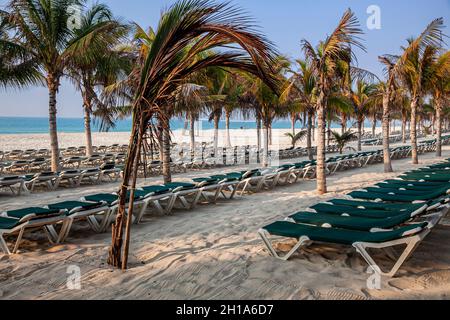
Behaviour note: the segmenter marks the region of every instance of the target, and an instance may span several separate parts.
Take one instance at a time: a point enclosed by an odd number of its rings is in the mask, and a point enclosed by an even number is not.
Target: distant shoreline
[[[36,134],[43,134],[48,133],[48,118],[44,117],[0,117],[0,135],[13,135]],[[84,133],[84,118],[58,118],[58,133]],[[230,120],[230,129],[235,130],[241,129],[256,130],[256,122],[253,120]],[[108,131],[115,133],[127,133],[131,131],[131,119],[117,121],[116,127]],[[214,124],[204,119],[196,123],[196,131],[201,130],[203,131],[214,130]],[[288,130],[292,129],[290,120],[278,120],[273,123],[273,129]],[[176,132],[184,129],[184,120],[174,118],[171,122],[171,131]],[[99,129],[99,125],[98,121],[92,121],[92,132],[102,133]],[[219,130],[226,130],[226,125],[223,119],[219,124]],[[296,127],[297,131],[303,129],[303,125],[297,121]],[[339,124],[333,124],[333,129],[341,128]],[[366,129],[372,126],[367,122]],[[349,123],[348,127],[352,127],[352,123]]]

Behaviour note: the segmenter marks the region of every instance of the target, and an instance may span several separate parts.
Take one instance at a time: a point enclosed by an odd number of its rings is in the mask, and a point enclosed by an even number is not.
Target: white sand
[[[382,164],[362,169],[339,173],[329,178],[330,193],[322,197],[316,195],[314,181],[304,182],[258,194],[250,195],[230,201],[221,201],[215,206],[202,206],[190,212],[177,211],[171,216],[150,216],[143,224],[132,228],[131,263],[128,272],[114,271],[105,264],[110,238],[109,234],[96,235],[85,226],[76,226],[66,244],[50,247],[44,239],[33,234],[34,241],[24,241],[20,255],[0,256],[0,298],[5,299],[369,299],[448,299],[450,291],[450,227],[439,226],[419,248],[394,279],[383,279],[381,290],[368,290],[366,283],[369,275],[365,273],[367,266],[357,253],[347,247],[326,245],[315,245],[299,252],[288,262],[279,261],[269,256],[257,234],[259,228],[323,200],[341,196],[354,189],[371,185],[396,175],[382,173]],[[117,184],[60,190],[53,193],[43,193],[14,198],[0,195],[0,208],[7,209],[74,199],[90,193],[116,190]],[[81,290],[67,289],[68,269],[72,264],[81,268]],[[394,162],[397,173],[414,168],[408,159]],[[178,181],[200,175],[206,176],[212,172],[190,173],[175,177]],[[432,155],[421,156],[421,166],[439,161]],[[377,259],[389,263],[385,255],[377,254]],[[291,248],[291,242],[283,242],[280,248]],[[156,178],[146,180],[147,184],[160,181]],[[450,148],[445,149],[445,157],[450,157]]]
[[[49,148],[50,142],[48,134],[12,134],[10,135],[0,135],[0,151],[8,151],[18,149],[24,150],[27,149],[34,149]],[[129,140],[129,133],[125,132],[118,132],[103,133],[93,132],[93,144],[97,146],[103,145],[122,144],[128,144]],[[250,129],[239,129],[230,131],[231,144],[234,146],[257,145],[257,135],[256,130]],[[83,133],[58,133],[60,148],[76,147],[85,145],[85,137]],[[272,138],[273,146],[290,147],[290,139],[284,135],[292,130],[287,129],[274,129]],[[214,130],[201,130],[196,132],[196,142],[213,142]],[[182,129],[173,132],[173,141],[179,144],[184,143],[190,143],[189,131],[183,133]],[[226,147],[226,130],[219,130],[219,147]],[[306,141],[298,143],[298,146],[306,146]],[[377,133],[381,133],[381,128],[377,128]],[[341,129],[334,129],[339,131]]]

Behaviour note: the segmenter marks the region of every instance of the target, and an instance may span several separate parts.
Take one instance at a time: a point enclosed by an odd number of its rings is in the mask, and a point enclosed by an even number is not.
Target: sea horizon
[[[0,134],[6,135],[9,134],[43,134],[49,132],[48,117],[30,117],[16,116],[14,117],[0,117]],[[84,119],[75,117],[59,117],[57,120],[58,133],[80,133],[84,132]],[[256,124],[255,120],[238,120],[234,119],[230,121],[230,129],[256,129]],[[129,132],[131,129],[131,119],[124,119],[116,122],[115,128],[111,128],[108,132]],[[291,130],[291,120],[275,120],[273,124],[273,129],[282,129]],[[172,132],[184,129],[184,119],[172,119],[170,122]],[[214,124],[205,119],[201,119],[196,124],[196,130],[200,124],[202,130],[214,130]],[[98,121],[92,120],[92,132],[100,132]],[[221,120],[219,124],[219,129],[226,129],[226,125],[225,120]],[[298,121],[295,129],[302,129],[303,125]],[[333,124],[332,128],[339,128],[340,124]],[[368,122],[366,125],[369,126]]]

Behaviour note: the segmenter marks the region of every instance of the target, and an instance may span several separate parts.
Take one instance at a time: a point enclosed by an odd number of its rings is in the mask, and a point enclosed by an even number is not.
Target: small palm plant
[[[354,132],[350,131],[345,132],[342,134],[337,133],[339,132],[333,131],[332,132],[333,137],[332,140],[337,144],[339,151],[340,154],[343,154],[344,149],[353,150],[354,150],[354,148],[348,147],[346,147],[348,144],[357,139],[357,135]]]
[[[293,150],[299,142],[304,140],[306,137],[308,133],[308,131],[306,130],[302,130],[296,134],[290,133],[286,133],[285,136],[290,138],[291,140]]]

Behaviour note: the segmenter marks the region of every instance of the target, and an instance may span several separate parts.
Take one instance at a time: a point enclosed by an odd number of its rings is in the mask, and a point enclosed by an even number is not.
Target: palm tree
[[[314,157],[312,150],[312,141],[313,119],[315,109],[315,105],[317,97],[316,92],[316,78],[310,61],[300,60],[296,60],[299,67],[299,72],[293,72],[293,76],[291,80],[291,86],[290,90],[295,90],[294,94],[299,95],[299,101],[303,108],[306,115],[306,119],[307,137],[306,136],[307,144],[308,156],[311,161]]]
[[[9,21],[7,12],[0,10],[0,86],[22,88],[27,86],[43,84],[43,80],[39,72],[39,66],[37,62],[23,46],[17,42],[15,38],[11,36],[12,27]]]
[[[152,134],[154,130],[153,119],[166,116],[161,106],[170,106],[175,100],[174,92],[194,74],[209,67],[225,67],[242,70],[260,76],[272,89],[277,90],[277,80],[271,76],[273,72],[271,66],[274,61],[274,50],[269,42],[250,27],[248,18],[242,15],[240,10],[225,4],[220,4],[206,0],[183,0],[175,3],[162,15],[151,49],[140,58],[135,70],[131,73],[129,82],[133,84],[134,96],[132,105],[133,111],[133,123],[122,185],[119,194],[119,208],[113,228],[112,244],[108,260],[109,264],[126,270],[128,257],[131,224],[133,212],[133,202],[142,145],[146,133]],[[131,197],[126,223],[124,223],[125,207],[128,191]],[[215,48],[220,49],[209,55],[202,54]],[[233,51],[226,51],[232,45]],[[122,237],[125,225],[125,239]],[[236,45],[242,49],[237,49]]]
[[[366,115],[367,115],[371,105],[376,104],[376,99],[379,97],[376,84],[369,84],[363,81],[357,81],[356,87],[356,91],[351,91],[351,100],[355,108],[355,113],[357,121],[357,125],[358,145],[357,150],[360,151],[362,150],[362,126],[365,120]]]
[[[410,131],[412,150],[412,160],[413,164],[418,164],[417,137],[417,112],[422,98],[425,93],[426,81],[426,71],[433,62],[434,57],[442,45],[442,41],[443,37],[442,30],[444,28],[443,19],[439,18],[431,22],[418,38],[408,40],[409,46],[403,49],[403,53],[398,60],[398,68],[397,72],[400,77],[402,82],[408,90],[411,100],[411,133]]]
[[[95,89],[104,87],[110,84],[117,82],[118,78],[124,77],[130,70],[130,60],[120,54],[116,49],[128,31],[128,28],[113,17],[112,13],[108,7],[102,4],[96,4],[85,12],[81,17],[80,26],[74,29],[74,33],[75,37],[80,37],[84,34],[88,33],[93,27],[98,26],[99,28],[98,32],[94,33],[95,39],[86,54],[75,56],[69,65],[68,72],[77,89],[81,92],[83,103],[85,122],[86,146],[86,155],[91,156],[93,152],[92,145],[91,122],[91,117],[95,107],[99,114],[103,114],[104,127],[113,127],[114,123],[107,109],[98,96]]]
[[[280,116],[284,117],[288,115],[290,110],[286,105],[290,104],[281,97],[285,94],[280,95],[265,83],[263,80],[250,76],[247,80],[247,90],[244,95],[244,100],[248,101],[255,109],[258,118],[262,120],[264,141],[263,166],[267,167],[269,163],[270,132],[274,119]],[[290,63],[288,59],[282,56],[278,56],[273,66],[274,70],[274,76],[276,76],[279,82],[283,92],[285,92],[288,85],[288,83],[284,77],[285,72],[289,69]]]
[[[445,97],[450,93],[450,51],[447,51],[439,56],[429,67],[427,71],[428,84],[429,90],[433,96],[436,115],[436,128],[437,148],[436,153],[437,157],[442,157],[442,118],[444,102]]]
[[[332,132],[332,136],[333,136],[332,140],[335,142],[338,147],[340,155],[344,153],[343,152],[346,146],[350,143],[358,138],[358,137],[355,133],[350,130],[345,132],[342,134],[337,133],[339,132],[333,131]]]
[[[359,22],[351,10],[348,10],[343,16],[337,27],[329,37],[316,49],[306,40],[302,40],[302,45],[305,56],[311,63],[317,80],[317,87],[318,95],[316,107],[318,122],[318,143],[317,166],[317,187],[319,194],[325,194],[327,191],[326,182],[325,159],[325,117],[327,106],[328,98],[331,92],[339,61],[347,57],[349,52],[353,46],[364,49],[358,38],[362,31],[359,26]]]
[[[297,143],[303,140],[304,140],[307,135],[307,130],[303,130],[295,134],[291,133],[286,133],[285,136],[289,138],[290,138],[293,150],[296,147]]]
[[[86,0],[11,0],[8,5],[10,22],[13,27],[21,46],[26,49],[29,55],[38,63],[49,92],[49,121],[51,148],[52,153],[51,160],[52,171],[57,171],[59,164],[59,150],[56,119],[57,109],[57,95],[64,72],[74,57],[88,54],[92,47],[97,45],[95,35],[103,30],[104,25],[102,21],[83,33],[76,34],[71,26],[77,21],[76,8],[81,8]]]

